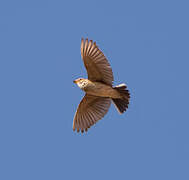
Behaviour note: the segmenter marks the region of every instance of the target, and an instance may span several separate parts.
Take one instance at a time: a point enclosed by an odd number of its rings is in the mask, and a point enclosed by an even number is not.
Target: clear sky
[[[152,1],[96,1],[92,1],[34,0],[30,1],[20,0],[16,1],[0,0],[0,7],[0,180],[35,180],[92,179],[165,180],[189,180],[189,174],[189,69],[189,3],[185,1],[164,0]],[[127,84],[131,94],[131,99],[128,111],[121,116],[112,105],[107,115],[85,134],[81,135],[72,131],[72,122],[75,111],[84,93],[72,82],[75,78],[87,76],[80,54],[80,43],[82,36],[94,40],[107,57],[113,69],[115,80],[114,85],[121,83]]]

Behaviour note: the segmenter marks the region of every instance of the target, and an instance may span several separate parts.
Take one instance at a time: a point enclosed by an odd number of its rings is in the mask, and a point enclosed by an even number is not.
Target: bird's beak
[[[76,83],[76,80],[74,80],[73,83]]]

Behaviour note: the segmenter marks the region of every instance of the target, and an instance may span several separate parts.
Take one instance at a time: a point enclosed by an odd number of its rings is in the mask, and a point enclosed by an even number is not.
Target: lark
[[[102,52],[98,47],[94,41],[86,39],[85,40],[82,37],[81,44],[81,55],[88,75],[88,79],[80,78],[72,81],[77,84],[79,88],[85,92],[85,95],[81,101],[78,107],[74,117],[73,124],[73,130],[79,132],[81,131],[82,133],[87,130],[98,121],[104,117],[108,110],[112,101],[120,114],[121,114],[127,110],[129,102],[130,96],[129,92],[125,84],[121,84],[113,87],[113,73],[110,65],[108,61]]]

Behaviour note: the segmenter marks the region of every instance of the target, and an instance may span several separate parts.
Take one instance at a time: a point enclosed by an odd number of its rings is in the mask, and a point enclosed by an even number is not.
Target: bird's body
[[[112,70],[107,60],[103,54],[99,49],[96,44],[96,43],[91,40],[86,39],[85,42],[82,38],[81,47],[81,55],[88,73],[88,79],[81,78],[74,80],[74,84],[75,82],[81,90],[82,89],[86,93],[84,97],[81,101],[76,112],[73,123],[73,130],[77,129],[78,133],[81,129],[81,132],[87,131],[88,128],[94,124],[99,120],[107,113],[110,106],[111,102],[113,102],[120,113],[123,113],[128,107],[130,95],[125,84],[121,84],[117,86],[113,87],[112,85],[113,79],[113,75]]]
[[[119,92],[114,89],[110,86],[100,82],[93,82],[87,79],[83,79],[81,78],[77,81],[80,81],[81,83],[78,82],[78,86],[84,91],[88,94],[91,95],[97,96],[100,97],[117,98],[121,98],[121,96]]]

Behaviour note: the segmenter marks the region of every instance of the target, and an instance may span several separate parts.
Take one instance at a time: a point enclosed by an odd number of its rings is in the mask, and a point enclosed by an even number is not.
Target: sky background
[[[20,0],[16,1],[0,0],[0,7],[0,180],[31,180],[94,179],[163,180],[172,179],[185,180],[189,179],[189,49],[189,3],[185,1],[164,0],[152,1],[90,1],[34,0],[30,1]],[[121,83],[127,84],[131,94],[131,99],[128,111],[122,115],[118,114],[113,104],[105,117],[89,130],[87,134],[78,134],[72,131],[72,122],[77,107],[84,94],[73,82],[75,78],[87,76],[80,54],[80,43],[82,36],[94,40],[103,52],[111,64],[115,79],[114,85]]]

